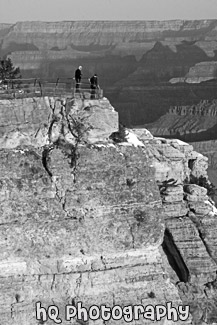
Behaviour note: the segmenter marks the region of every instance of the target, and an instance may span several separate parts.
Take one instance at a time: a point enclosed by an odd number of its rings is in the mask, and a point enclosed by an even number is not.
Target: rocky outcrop
[[[158,182],[163,204],[165,223],[165,231],[164,240],[162,246],[164,254],[167,256],[170,267],[167,269],[173,282],[177,285],[182,300],[185,304],[189,304],[195,324],[214,324],[216,317],[216,272],[217,268],[216,249],[216,226],[217,210],[212,201],[207,195],[207,189],[191,183],[191,174],[198,179],[201,177],[207,178],[207,173],[208,159],[194,151],[192,146],[178,140],[153,139],[153,140],[156,144],[149,146],[154,158],[155,174],[155,178]]]
[[[207,100],[204,100],[200,101],[197,105],[179,106],[170,107],[169,110],[169,114],[172,114],[182,116],[186,115],[201,116],[216,116],[217,114],[217,100],[215,99],[211,101]]]
[[[114,109],[106,98],[95,100],[82,99],[73,100],[69,98],[64,99],[56,97],[45,97],[41,98],[27,98],[12,100],[0,100],[0,148],[15,148],[20,145],[30,145],[34,147],[41,147],[48,144],[50,137],[53,142],[57,141],[61,135],[67,138],[69,142],[74,140],[68,129],[68,122],[66,116],[62,117],[63,109],[74,113],[81,124],[84,119],[88,127],[88,142],[103,141],[107,140],[110,134],[118,130],[118,114]],[[77,112],[84,110],[82,116]]]
[[[66,304],[75,304],[80,300],[88,309],[92,304],[100,305],[104,302],[107,306],[140,304],[147,305],[166,304],[167,300],[172,301],[174,306],[182,304],[177,289],[171,282],[163,264],[160,249],[164,234],[164,225],[161,200],[157,186],[154,180],[154,169],[146,147],[135,147],[126,143],[115,145],[111,142],[94,138],[94,144],[91,131],[98,126],[99,122],[103,125],[103,117],[98,110],[96,115],[101,116],[101,120],[96,120],[94,108],[97,103],[93,101],[91,106],[84,106],[80,100],[76,100],[73,105],[65,103],[53,105],[53,98],[35,99],[35,109],[44,111],[41,122],[47,119],[49,123],[48,134],[48,143],[15,143],[7,142],[1,152],[1,222],[0,229],[2,258],[0,264],[2,305],[1,319],[6,324],[38,324],[35,318],[35,303],[40,300],[45,308],[51,304],[58,306],[63,325],[68,323],[64,320],[64,309]],[[99,106],[106,116],[108,101],[104,100]],[[86,112],[94,115],[89,130],[89,120]],[[29,114],[29,123],[35,124],[34,116]],[[158,324],[173,324],[164,319]],[[19,100],[20,122],[23,117]],[[25,108],[31,113],[31,104]],[[127,323],[122,318],[118,324]],[[48,120],[49,114],[53,115],[53,119]],[[103,320],[99,320],[97,324],[103,324]],[[63,130],[67,128],[70,136]],[[184,324],[191,323],[189,318]],[[49,101],[50,107],[44,106]],[[35,137],[28,133],[29,138]],[[111,120],[107,125],[112,125]],[[110,324],[116,323],[111,320]]]
[[[194,66],[190,68],[189,72],[187,73],[185,77],[176,78],[172,78],[170,81],[170,83],[186,82],[187,83],[198,83],[210,80],[216,79],[217,77],[217,62],[215,61],[211,61],[207,62],[202,62],[198,63]]]
[[[217,168],[216,158],[217,154],[217,140],[210,140],[212,141],[208,141],[192,142],[191,144],[195,149],[197,151],[208,157],[209,161],[209,166],[213,168]]]
[[[67,148],[53,148],[47,157],[49,176],[42,164],[40,151],[33,149],[1,151],[1,178],[2,182],[1,197],[1,204],[4,209],[1,219],[1,250],[2,254],[0,266],[1,280],[1,294],[4,299],[1,310],[1,320],[8,324],[37,324],[34,313],[36,301],[41,301],[43,306],[57,305],[64,325],[68,323],[64,319],[64,309],[65,305],[82,301],[83,306],[100,305],[104,302],[107,306],[120,305],[166,303],[164,295],[175,304],[181,303],[177,290],[166,275],[162,264],[159,247],[163,237],[164,227],[160,210],[160,202],[158,192],[151,175],[153,170],[149,162],[144,160],[142,150],[128,147],[79,147],[77,152],[78,158],[76,168],[72,166]],[[144,182],[133,186],[127,185],[127,179],[137,183],[136,173],[139,169]],[[98,324],[103,324],[102,319]],[[147,191],[142,190],[146,186]],[[155,211],[159,211],[158,217]]]
[[[195,150],[208,157],[208,170],[207,170],[209,177],[210,180],[215,186],[217,189],[217,140],[211,140],[209,141],[205,141],[195,142],[191,143]],[[216,190],[213,196],[216,203],[217,203],[217,195]]]
[[[216,99],[212,100],[201,100],[198,104],[185,106],[176,106],[170,107],[168,113],[162,116],[155,122],[145,125],[145,126],[153,135],[158,136],[174,136],[191,141],[198,140],[202,140],[204,136],[204,138],[209,138],[215,137],[215,129],[217,122],[217,103]]]
[[[52,304],[58,306],[63,324],[68,324],[64,319],[64,309],[66,304],[76,305],[80,301],[88,308],[92,305],[122,306],[133,305],[154,306],[172,301],[173,306],[190,305],[191,314],[186,321],[161,319],[157,324],[213,324],[216,316],[216,243],[215,238],[216,210],[205,188],[191,183],[191,176],[198,178],[202,176],[207,180],[207,158],[193,150],[192,146],[178,140],[168,140],[161,138],[155,138],[146,130],[127,131],[123,140],[117,144],[107,135],[117,129],[117,115],[108,100],[84,102],[80,99],[36,98],[22,101],[3,102],[2,107],[10,106],[3,122],[8,125],[7,141],[2,141],[1,158],[1,175],[0,200],[1,214],[0,231],[1,259],[0,266],[1,282],[0,286],[1,316],[3,323],[12,324],[33,324],[44,323],[43,319],[36,321],[35,314],[35,303],[41,300],[42,306],[47,307]],[[35,132],[27,132],[26,116],[30,129],[45,128],[45,142],[32,140],[38,136]],[[25,127],[26,136],[25,141],[14,142],[12,125],[20,131]],[[89,324],[104,324],[103,319],[95,321],[90,320]],[[143,324],[150,324],[150,319],[143,319]],[[16,113],[17,118],[12,118],[13,106]],[[1,131],[1,139],[7,131],[6,128]],[[110,319],[107,324],[116,324],[114,320]],[[73,319],[74,324],[84,323]],[[125,324],[123,317],[118,323]],[[141,325],[141,320],[132,322]]]

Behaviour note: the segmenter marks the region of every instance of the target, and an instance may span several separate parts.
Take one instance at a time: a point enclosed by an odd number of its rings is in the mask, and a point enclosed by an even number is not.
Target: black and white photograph
[[[0,325],[193,325],[217,325],[217,0],[0,0]]]

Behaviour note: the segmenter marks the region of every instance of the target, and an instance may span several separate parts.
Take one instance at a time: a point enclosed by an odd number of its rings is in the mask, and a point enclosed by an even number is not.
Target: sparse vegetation
[[[15,79],[19,79],[21,78],[20,69],[19,67],[14,67],[14,66],[11,59],[9,58],[5,59],[0,59],[0,78],[3,83],[5,83],[6,79],[8,79],[12,81]],[[19,82],[16,82],[16,84],[19,84]],[[13,82],[12,87],[14,84]]]
[[[85,141],[85,135],[91,128],[90,124],[87,121],[88,116],[89,118],[89,114],[84,111],[77,111],[72,114],[69,115],[67,119],[68,125],[69,130],[76,140],[76,142],[81,143],[79,142]]]
[[[154,292],[152,290],[149,294],[148,292],[148,297],[153,299],[154,298],[156,297]]]
[[[127,186],[130,188],[134,186],[136,182],[136,180],[135,179],[131,179],[127,178],[126,181]]]
[[[171,178],[171,179],[163,181],[164,182],[158,183],[158,185],[161,196],[164,195],[165,195],[165,193],[168,187],[173,186],[175,186],[177,182],[175,179]]]
[[[69,145],[70,149],[70,153],[66,153],[69,159],[70,157],[70,166],[76,168],[76,164],[78,157],[78,153],[77,149],[79,144],[83,142],[85,142],[85,136],[88,131],[92,128],[90,124],[87,121],[89,114],[83,111],[78,111],[73,113],[73,115],[71,114],[68,115],[67,120],[68,128],[70,132],[75,139],[75,144],[73,145]]]
[[[185,179],[184,182],[185,185],[191,184],[195,184],[199,186],[203,187],[207,189],[207,195],[211,197],[213,199],[216,194],[217,196],[217,189],[213,183],[209,181],[206,177],[203,176],[197,177],[191,174],[189,179]]]
[[[121,124],[119,124],[119,131],[117,132],[112,133],[110,137],[110,139],[112,139],[115,143],[126,142],[127,142],[126,135],[126,130],[125,126],[124,126]]]

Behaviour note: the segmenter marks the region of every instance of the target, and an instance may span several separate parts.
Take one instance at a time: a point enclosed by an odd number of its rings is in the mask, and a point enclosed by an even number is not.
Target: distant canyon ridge
[[[101,86],[104,90],[105,96],[109,97],[112,103],[118,109],[121,123],[131,126],[153,122],[166,113],[171,105],[193,105],[204,99],[211,100],[216,98],[217,80],[217,20],[201,20],[193,21],[174,20],[170,21],[76,21],[54,22],[19,22],[15,24],[0,24],[0,57],[6,56],[11,58],[15,66],[19,66],[24,77],[58,78],[73,77],[75,68],[79,65],[83,65],[83,76],[86,80],[94,73],[98,74]]]

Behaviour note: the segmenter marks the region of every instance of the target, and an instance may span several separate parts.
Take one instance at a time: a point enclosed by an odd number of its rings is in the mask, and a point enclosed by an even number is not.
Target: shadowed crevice
[[[42,164],[44,168],[50,177],[52,177],[52,172],[49,170],[48,166],[48,162],[50,158],[49,157],[49,152],[54,148],[45,146],[43,151],[42,154]]]
[[[172,235],[168,229],[165,230],[164,238],[162,246],[165,254],[166,254],[168,261],[170,265],[175,272],[181,282],[185,282],[185,283],[189,281],[189,271],[180,253],[178,248],[175,243]]]

